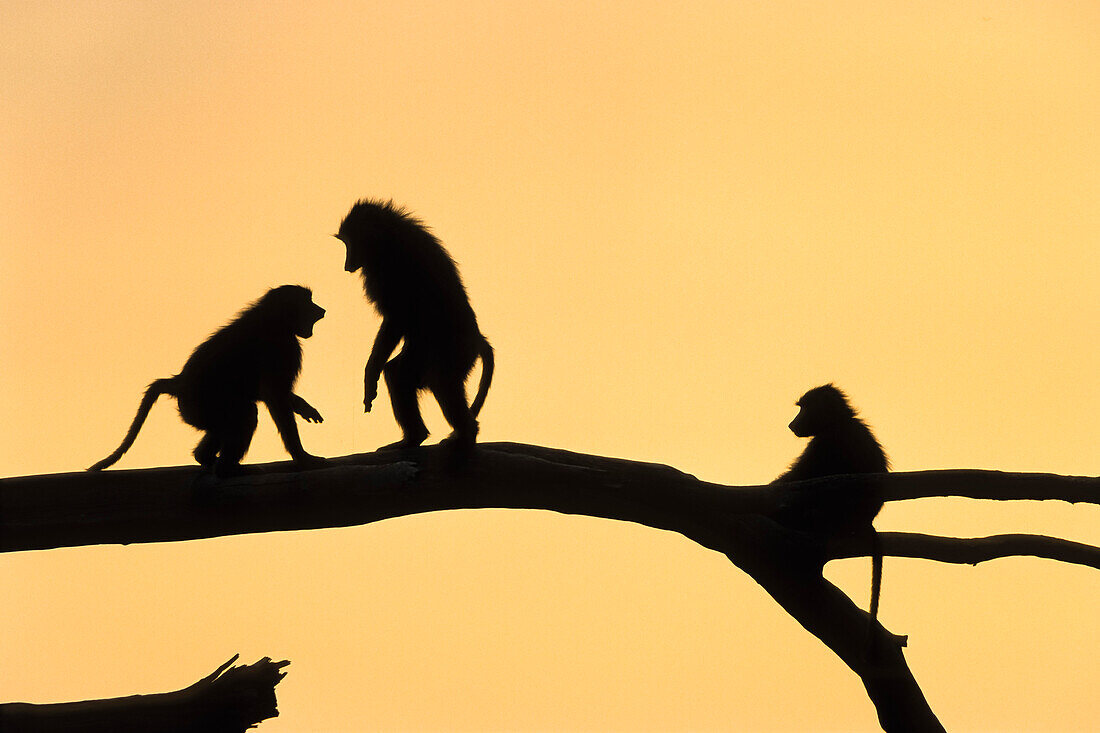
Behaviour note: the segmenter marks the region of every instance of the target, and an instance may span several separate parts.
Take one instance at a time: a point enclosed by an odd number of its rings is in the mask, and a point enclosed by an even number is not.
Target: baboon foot
[[[466,431],[461,432],[457,431],[452,432],[449,436],[442,440],[440,444],[456,450],[471,450],[476,443],[477,431],[470,432]]]
[[[217,447],[209,445],[204,441],[198,444],[193,452],[193,456],[198,464],[208,471],[213,471],[217,456]]]
[[[222,461],[219,459],[214,465],[214,475],[219,478],[228,478],[245,474],[248,471],[238,462]]]
[[[301,470],[307,470],[321,468],[328,464],[325,458],[306,453],[303,454],[293,457],[293,462],[296,469]]]
[[[396,450],[408,450],[417,448],[426,440],[429,432],[425,431],[421,434],[407,435],[399,441],[382,446],[377,450],[381,451]]]
[[[475,455],[476,433],[462,432],[456,431],[440,442],[440,447],[443,448],[444,464],[445,469],[450,472],[460,471],[468,465]]]

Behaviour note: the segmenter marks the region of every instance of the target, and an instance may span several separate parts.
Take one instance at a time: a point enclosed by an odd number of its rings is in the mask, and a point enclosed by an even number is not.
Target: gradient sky
[[[327,419],[301,428],[306,449],[326,456],[368,451],[398,436],[384,396],[371,415],[361,414],[362,369],[378,322],[331,235],[355,198],[392,197],[425,218],[459,262],[481,324],[497,350],[497,372],[482,418],[482,436],[665,463],[727,485],[770,481],[802,448],[786,428],[800,393],[827,380],[846,388],[901,470],[972,468],[1100,474],[1100,205],[1100,6],[1092,2],[464,2],[447,3],[4,2],[0,7],[0,476],[81,470],[117,446],[148,381],[177,372],[193,346],[271,285],[305,283],[329,312],[307,344],[299,390]],[[669,532],[549,512],[462,511],[397,519],[365,527],[126,547],[97,547],[10,554],[0,559],[0,700],[70,700],[176,689],[197,680],[235,653],[292,660],[278,693],[282,714],[262,731],[445,730],[877,730],[876,718],[857,678],[726,559]],[[908,661],[948,731],[1087,731],[1100,719],[1100,573],[1033,559],[1006,559],[972,567],[887,558],[881,621],[909,638]],[[1100,507],[937,500],[888,505],[878,527],[965,536],[1024,530],[1100,544]],[[118,468],[187,464],[196,438],[165,398]],[[826,574],[865,605],[870,565],[865,559],[831,564]],[[262,416],[249,461],[284,457],[270,420]],[[433,404],[425,412],[436,435],[447,431]]]

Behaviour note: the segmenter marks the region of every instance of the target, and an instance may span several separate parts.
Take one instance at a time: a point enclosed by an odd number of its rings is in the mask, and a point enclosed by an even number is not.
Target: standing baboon
[[[237,473],[257,426],[257,400],[265,403],[289,454],[298,466],[308,467],[323,463],[323,459],[307,453],[301,444],[294,416],[295,412],[308,422],[323,422],[321,414],[293,391],[301,366],[301,348],[298,338],[310,338],[316,323],[326,312],[312,301],[310,289],[291,284],[271,289],[193,351],[179,375],[154,381],[147,390],[129,430],[118,449],[88,469],[96,472],[116,462],[133,443],[153,404],[162,393],[175,397],[182,420],[206,433],[192,453],[199,464],[221,476]]]
[[[490,386],[494,364],[492,348],[480,331],[455,263],[436,237],[414,215],[390,201],[360,200],[347,212],[335,236],[346,245],[345,271],[360,271],[367,297],[383,319],[364,370],[364,409],[370,412],[380,375],[384,373],[394,415],[403,433],[402,440],[387,447],[418,447],[429,436],[418,406],[418,392],[430,389],[453,431],[449,439],[462,448],[473,447],[479,428],[476,419]],[[483,364],[477,395],[467,406],[465,382],[479,356]],[[404,346],[395,358],[389,358],[401,340]]]
[[[889,461],[883,449],[869,428],[857,415],[843,392],[830,383],[810,390],[798,400],[799,411],[788,427],[797,437],[809,437],[810,441],[802,453],[785,473],[772,483],[785,483],[842,474],[883,473],[889,471]],[[847,535],[866,536],[872,541],[872,581],[870,611],[872,618],[877,618],[882,574],[882,554],[879,539],[872,522],[883,506],[883,500],[873,485],[865,485],[843,495],[810,493],[775,513],[772,517],[784,525],[816,535],[823,541]]]

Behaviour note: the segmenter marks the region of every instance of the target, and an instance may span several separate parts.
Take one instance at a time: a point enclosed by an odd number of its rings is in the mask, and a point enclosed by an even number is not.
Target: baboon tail
[[[872,568],[871,595],[869,612],[872,620],[877,620],[882,580],[883,558],[881,540],[877,531],[872,530]]]
[[[176,397],[175,391],[176,381],[174,377],[155,380],[147,389],[137,411],[136,415],[127,433],[119,447],[109,456],[89,467],[87,471],[99,471],[108,467],[118,461],[121,457],[133,444],[139,431],[152,407],[160,395],[165,394]]]
[[[482,370],[477,393],[473,401],[470,406],[470,410],[473,416],[477,417],[484,403],[491,383],[494,367],[494,352],[488,341],[482,337],[482,342],[479,353],[480,358],[482,362]]]
[[[881,539],[877,531],[871,528],[872,555],[871,597],[869,611],[870,618],[868,619],[866,653],[869,659],[874,660],[879,656],[878,636],[876,630],[881,588],[883,561]]]

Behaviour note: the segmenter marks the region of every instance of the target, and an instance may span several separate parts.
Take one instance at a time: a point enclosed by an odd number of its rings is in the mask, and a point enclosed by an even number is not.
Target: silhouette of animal
[[[889,460],[871,430],[857,415],[843,392],[830,383],[807,391],[798,401],[799,411],[788,427],[797,437],[810,437],[809,443],[787,471],[772,483],[786,483],[842,474],[883,473],[889,471]],[[873,619],[877,618],[882,576],[882,554],[880,541],[872,522],[884,504],[874,485],[868,484],[844,493],[810,491],[772,515],[775,520],[789,527],[813,534],[823,541],[840,536],[853,535],[869,537],[872,543],[872,574],[870,612]]]
[[[194,350],[177,376],[155,380],[147,389],[133,421],[119,448],[87,470],[99,471],[113,464],[131,447],[152,406],[162,393],[175,397],[182,420],[205,433],[192,453],[199,464],[221,477],[240,472],[240,462],[249,448],[257,423],[257,401],[264,402],[293,461],[301,467],[314,467],[324,460],[303,450],[295,420],[295,413],[308,422],[323,422],[319,412],[293,391],[301,366],[301,346],[298,339],[311,337],[314,325],[326,312],[312,301],[311,290],[297,285],[285,285],[271,289]]]
[[[383,319],[364,370],[364,411],[370,412],[380,376],[384,374],[394,416],[404,437],[386,448],[419,446],[429,434],[419,410],[418,394],[430,389],[453,431],[447,440],[462,448],[473,448],[479,428],[477,420],[491,382],[494,366],[494,351],[480,330],[455,262],[436,237],[412,213],[390,201],[359,200],[341,221],[336,237],[346,246],[345,271],[361,273],[366,296]],[[483,362],[479,386],[472,403],[467,404],[465,383],[478,357]],[[403,347],[397,357],[389,358],[403,339]]]

